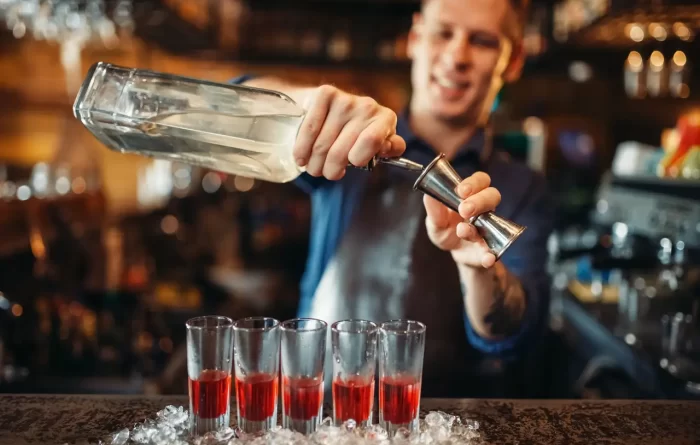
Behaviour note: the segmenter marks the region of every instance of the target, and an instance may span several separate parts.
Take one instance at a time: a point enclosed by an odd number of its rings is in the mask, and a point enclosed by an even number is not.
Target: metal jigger
[[[457,194],[456,190],[462,179],[448,161],[444,159],[444,154],[440,154],[426,166],[414,184],[413,189],[418,190],[438,200],[457,213],[458,207],[462,200]],[[527,228],[498,216],[492,212],[487,212],[470,218],[469,222],[475,226],[490,250],[498,260],[508,248]]]

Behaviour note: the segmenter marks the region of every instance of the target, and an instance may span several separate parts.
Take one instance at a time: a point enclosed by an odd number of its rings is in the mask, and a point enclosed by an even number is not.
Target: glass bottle
[[[191,164],[227,173],[279,183],[292,181],[305,170],[294,161],[292,151],[296,136],[305,113],[291,98],[279,92],[237,85],[218,83],[146,70],[127,68],[100,62],[91,67],[74,103],[74,115],[107,147],[118,152],[132,153]]]

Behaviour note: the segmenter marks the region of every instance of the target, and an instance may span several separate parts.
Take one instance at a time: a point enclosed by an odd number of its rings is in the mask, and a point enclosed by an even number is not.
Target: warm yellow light
[[[677,66],[681,67],[685,66],[687,62],[687,58],[684,52],[680,51],[676,51],[673,56],[673,61]]]
[[[690,31],[688,27],[683,23],[679,22],[675,22],[673,26],[673,30],[676,35],[682,40],[687,41],[690,37]]]
[[[641,69],[643,65],[643,59],[640,53],[636,51],[631,51],[628,56],[627,61],[630,67],[636,70]]]
[[[649,26],[649,32],[656,40],[661,41],[665,41],[667,37],[667,32],[665,28],[661,25],[657,23],[651,23]]]
[[[652,66],[656,68],[660,68],[663,66],[664,62],[664,57],[663,55],[660,51],[656,50],[658,51],[653,51],[650,57],[650,62]]]
[[[638,24],[634,23],[635,24],[628,24],[626,27],[626,32],[630,39],[636,42],[641,42],[644,38],[644,31],[642,27]]]

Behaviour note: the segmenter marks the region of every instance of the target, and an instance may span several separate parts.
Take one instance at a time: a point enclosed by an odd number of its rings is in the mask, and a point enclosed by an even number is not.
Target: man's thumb
[[[441,203],[428,195],[424,195],[424,199],[423,199],[426,210],[427,216],[433,227],[437,229],[443,229],[449,227],[449,209]]]

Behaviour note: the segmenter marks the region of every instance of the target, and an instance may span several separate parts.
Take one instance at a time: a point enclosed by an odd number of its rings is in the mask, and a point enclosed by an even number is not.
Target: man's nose
[[[459,71],[465,70],[472,64],[472,48],[467,38],[462,36],[453,38],[445,49],[443,56],[443,62],[452,69]]]

